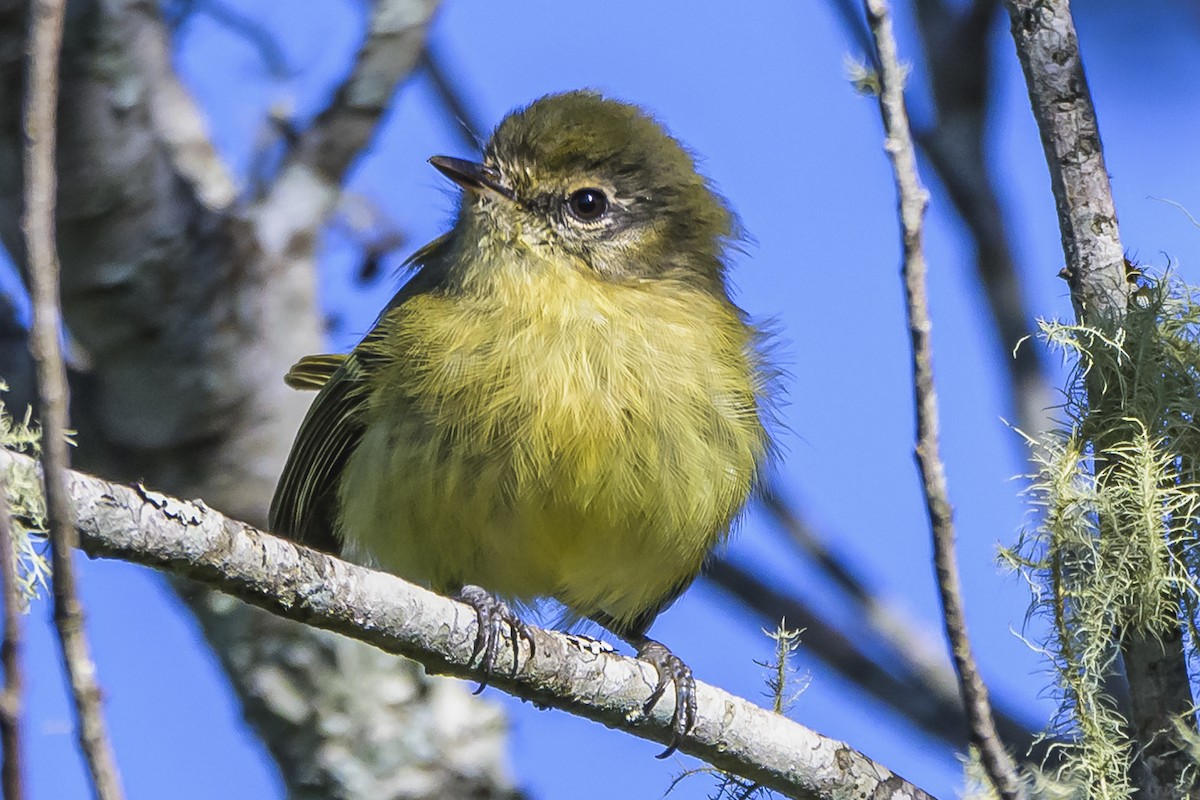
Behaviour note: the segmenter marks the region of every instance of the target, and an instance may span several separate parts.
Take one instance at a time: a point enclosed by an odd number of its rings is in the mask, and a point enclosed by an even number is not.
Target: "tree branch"
[[[904,69],[900,66],[886,0],[865,0],[867,16],[879,57],[880,110],[887,136],[885,148],[892,163],[896,182],[902,238],[904,284],[911,339],[917,434],[916,459],[920,470],[933,539],[934,557],[946,629],[974,744],[979,748],[981,760],[997,792],[1006,800],[1017,800],[1025,795],[1015,765],[998,737],[986,688],[978,671],[968,639],[955,547],[955,530],[938,440],[938,406],[932,366],[931,324],[926,291],[926,265],[923,249],[923,219],[929,196],[920,182],[903,93]]]
[[[55,162],[59,62],[65,14],[65,0],[34,0],[29,39],[29,61],[24,126],[26,140],[23,233],[29,268],[33,314],[31,344],[36,366],[43,436],[42,450],[45,461],[44,490],[53,579],[54,619],[77,719],[79,743],[89,770],[95,795],[102,800],[119,800],[123,792],[103,717],[100,692],[85,631],[72,560],[76,541],[67,491],[67,378],[60,345],[62,326],[59,302],[59,267],[55,241],[55,204],[57,188]]]
[[[73,471],[67,478],[81,547],[91,555],[124,559],[197,580],[285,617],[354,637],[389,652],[414,658],[436,673],[479,679],[474,657],[476,615],[471,608],[386,574],[347,563],[237,522],[197,502],[182,501],[138,487],[132,489]],[[929,795],[843,743],[823,737],[791,721],[710,686],[697,683],[701,715],[680,749],[793,798],[850,796],[926,800]],[[538,630],[534,657],[524,645],[517,654],[506,641],[490,684],[531,702],[556,707],[665,745],[672,738],[670,690],[647,719],[639,712],[657,682],[653,667],[638,660],[578,644],[571,636]],[[0,450],[0,472],[37,469],[37,461],[15,453]],[[516,676],[510,675],[514,657],[520,660]]]
[[[1129,291],[1115,210],[1095,113],[1067,0],[1005,0],[1011,18],[1013,35],[1048,164],[1062,238],[1068,280],[1077,317],[1092,324],[1119,323],[1124,317]]]
[[[206,15],[216,23],[245,40],[256,51],[272,79],[283,79],[292,77],[294,73],[284,50],[279,43],[275,33],[233,5],[217,0],[186,0],[178,3],[174,15],[164,7],[164,14],[171,29],[178,35],[195,16]]]
[[[1032,435],[1046,429],[1049,419],[1047,409],[1054,405],[1040,349],[1017,346],[1031,332],[1030,317],[1012,252],[1006,218],[997,194],[986,151],[985,135],[990,103],[991,64],[990,27],[999,0],[973,0],[965,5],[941,0],[914,0],[917,27],[923,46],[935,119],[931,127],[915,132],[917,146],[928,161],[969,232],[975,249],[975,269],[988,304],[1002,361],[1008,373],[1009,405],[1019,428]],[[847,34],[877,67],[877,58],[857,6],[852,0],[830,0],[842,21]]]
[[[1012,31],[1047,160],[1057,211],[1073,305],[1078,322],[1104,328],[1118,328],[1124,319],[1130,292],[1115,209],[1094,107],[1088,86],[1068,0],[1006,0]],[[1186,749],[1177,743],[1176,724],[1181,719],[1194,730],[1196,722],[1181,623],[1164,633],[1132,630],[1123,635],[1120,647],[1129,687],[1132,735],[1138,746],[1132,770],[1140,796],[1153,800],[1174,798],[1194,767]],[[1097,407],[1105,402],[1110,390],[1099,380],[1088,381],[1089,406]],[[1121,443],[1112,434],[1094,443],[1098,452],[1118,452]],[[1175,608],[1179,598],[1163,598]],[[1112,530],[1101,532],[1101,536],[1118,535]]]

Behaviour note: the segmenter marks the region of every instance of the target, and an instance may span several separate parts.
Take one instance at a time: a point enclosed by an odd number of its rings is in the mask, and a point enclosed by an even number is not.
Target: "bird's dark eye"
[[[568,198],[567,205],[570,212],[576,219],[586,222],[592,222],[597,220],[607,212],[609,205],[607,197],[601,190],[593,188],[585,188],[576,191]]]

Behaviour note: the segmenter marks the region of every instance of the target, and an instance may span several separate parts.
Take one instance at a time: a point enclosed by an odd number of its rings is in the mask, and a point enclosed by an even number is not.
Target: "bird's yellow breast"
[[[758,404],[761,388],[753,332],[724,300],[670,281],[623,284],[604,281],[582,271],[549,263],[497,270],[483,292],[417,295],[387,314],[377,351],[388,355],[369,401],[367,429],[341,483],[341,534],[353,550],[363,551],[387,570],[448,590],[470,583],[519,600],[552,595],[583,616],[601,612],[628,623],[695,576],[707,551],[724,535],[749,494],[767,446]]]

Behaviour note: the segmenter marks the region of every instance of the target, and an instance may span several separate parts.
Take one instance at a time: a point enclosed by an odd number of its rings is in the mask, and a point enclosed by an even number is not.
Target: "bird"
[[[647,111],[588,89],[544,96],[504,117],[485,146],[481,162],[436,155],[429,162],[462,190],[452,230],[416,251],[404,265],[412,274],[351,353],[305,356],[285,376],[292,388],[318,391],[286,461],[269,511],[272,529],[298,542],[380,568],[460,599],[475,608],[479,628],[474,651],[487,681],[505,637],[534,644],[531,625],[517,612],[546,597],[559,601],[569,621],[593,620],[628,642],[659,674],[646,714],[672,684],[676,699],[666,757],[679,746],[697,721],[695,680],[687,664],[647,633],[652,623],[700,574],[707,557],[728,535],[772,458],[773,375],[767,336],[731,298],[727,272],[741,228],[729,205],[698,170],[695,157]]]

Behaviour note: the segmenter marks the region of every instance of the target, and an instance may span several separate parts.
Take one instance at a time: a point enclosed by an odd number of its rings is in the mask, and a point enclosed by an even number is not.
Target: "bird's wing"
[[[304,391],[318,391],[324,387],[349,356],[345,354],[320,354],[301,357],[299,361],[290,368],[284,379],[285,383],[291,388]]]
[[[381,336],[381,328],[378,322],[353,352],[347,355],[317,355],[304,357],[290,369],[285,379],[292,388],[319,391],[300,428],[277,486],[270,508],[271,530],[308,546],[337,554],[342,547],[336,532],[337,494],[341,473],[361,438],[366,426],[365,413],[372,371],[377,368],[379,359],[365,347]],[[391,300],[381,317],[416,295],[435,290],[444,282],[449,238],[445,235],[417,251],[406,264],[416,264],[420,269]]]

